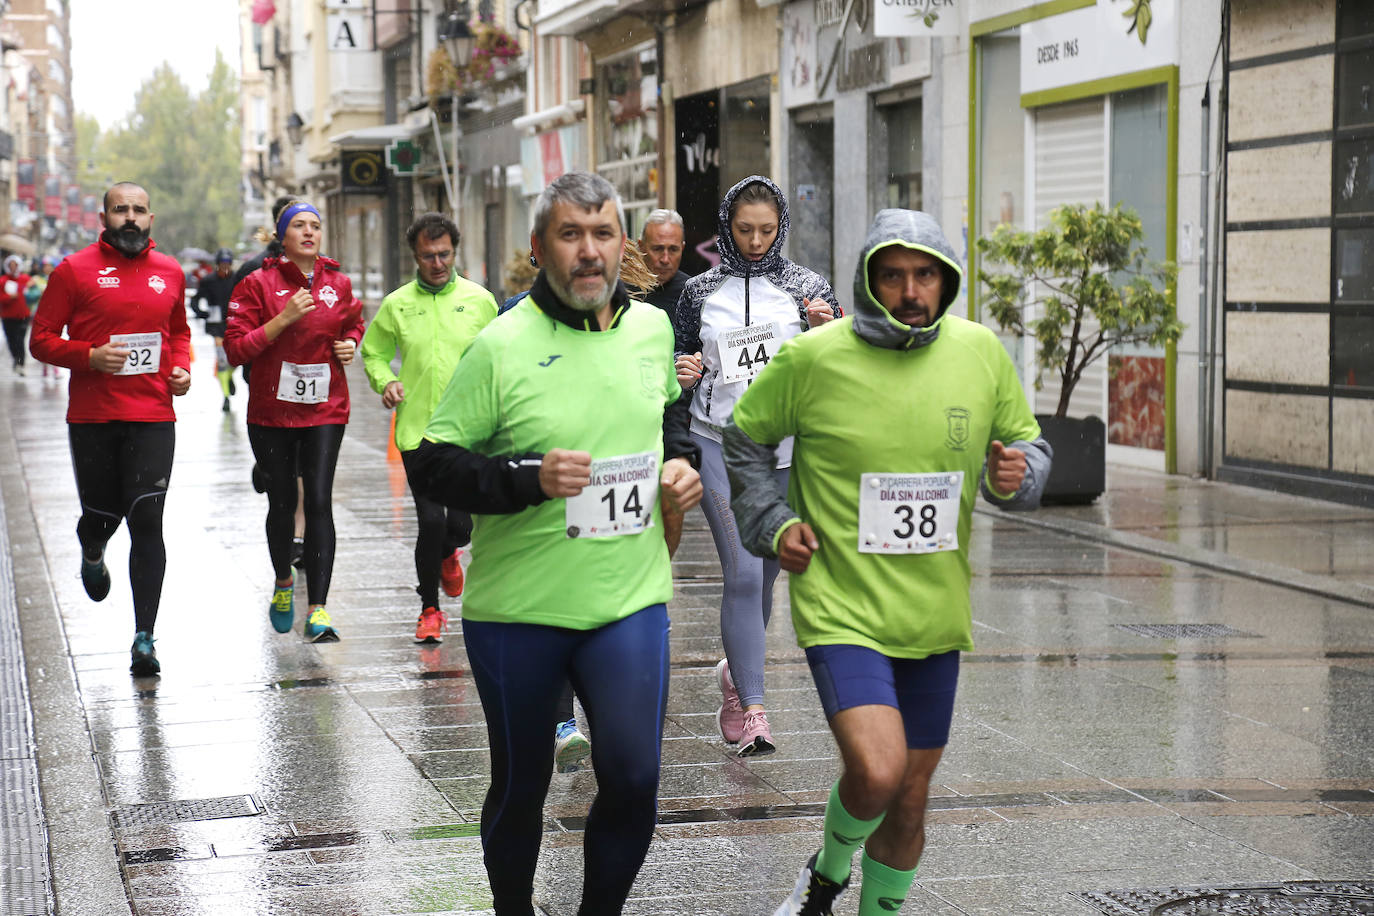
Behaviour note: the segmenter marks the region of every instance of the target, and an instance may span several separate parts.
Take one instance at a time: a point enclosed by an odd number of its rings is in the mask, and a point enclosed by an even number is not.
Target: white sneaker
[[[838,884],[818,875],[814,870],[818,855],[814,853],[805,866],[801,869],[792,893],[774,913],[774,916],[833,916],[833,906],[836,899],[849,885],[848,879]]]

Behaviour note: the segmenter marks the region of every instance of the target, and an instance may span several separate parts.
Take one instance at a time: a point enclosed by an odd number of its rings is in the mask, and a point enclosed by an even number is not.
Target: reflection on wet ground
[[[104,890],[128,899],[138,914],[306,914],[485,913],[490,905],[477,835],[487,768],[486,732],[456,623],[441,646],[414,645],[413,509],[400,465],[386,455],[387,418],[357,372],[349,371],[356,402],[335,485],[339,550],[329,609],[344,639],[320,646],[271,631],[264,618],[271,574],[262,537],[265,501],[250,489],[242,394],[223,416],[203,349],[194,391],[179,405],[178,454],[167,511],[169,565],[157,635],[163,677],[131,681],[127,669],[131,624],[123,533],[108,550],[115,587],[105,603],[91,604],[77,579],[76,505],[62,419],[66,389],[40,378],[3,378],[14,460],[2,478],[19,586],[33,599],[21,609],[61,913],[128,912]],[[952,741],[935,779],[926,856],[905,912],[928,914],[1058,914],[1094,911],[1094,894],[1137,888],[1273,885],[1284,881],[1367,880],[1374,871],[1374,609],[1358,598],[1374,586],[1374,512],[1247,489],[1113,467],[1108,495],[1092,507],[1046,509],[1026,520],[982,513],[975,517],[973,602],[978,652],[965,659]],[[705,523],[694,513],[675,567],[672,670],[658,831],[627,913],[771,913],[816,845],[822,809],[839,764],[780,592],[769,635],[768,708],[778,754],[738,761],[715,731],[720,576]],[[545,914],[574,914],[581,881],[581,830],[596,778],[587,770],[552,777],[537,895]],[[187,803],[246,798],[243,815],[187,819]],[[847,894],[836,912],[853,916],[858,894]]]

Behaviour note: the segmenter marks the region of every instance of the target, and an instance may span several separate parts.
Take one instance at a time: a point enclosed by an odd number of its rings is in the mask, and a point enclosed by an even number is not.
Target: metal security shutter
[[[1107,198],[1107,169],[1106,124],[1103,97],[1038,108],[1033,114],[1034,152],[1032,181],[1035,229],[1043,228],[1050,211],[1063,204],[1095,202]],[[1088,368],[1075,388],[1068,415],[1076,417],[1093,415],[1106,419],[1106,359],[1101,359]],[[1060,385],[1057,375],[1046,375],[1042,390],[1036,392],[1034,408],[1037,413],[1053,414],[1058,405]],[[1094,333],[1097,325],[1085,325],[1084,337]]]

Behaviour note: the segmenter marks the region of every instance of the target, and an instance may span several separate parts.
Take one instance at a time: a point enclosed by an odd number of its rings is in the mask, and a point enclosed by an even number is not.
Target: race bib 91
[[[158,373],[160,366],[160,359],[162,336],[160,332],[111,335],[109,342],[127,348],[129,352],[124,365],[115,375],[126,376]]]
[[[721,367],[721,378],[725,383],[753,379],[776,354],[781,342],[781,329],[777,322],[766,322],[728,331],[717,338]]]
[[[858,550],[862,553],[898,554],[919,554],[957,550],[960,501],[964,474],[958,471],[912,475],[868,473],[861,475],[860,485]]]
[[[652,526],[652,511],[658,501],[659,474],[658,457],[654,451],[595,460],[591,464],[591,482],[578,496],[566,499],[566,532],[568,538],[609,537],[640,533]]]
[[[331,368],[328,363],[316,364],[297,364],[283,361],[277,391],[277,398],[284,401],[303,404],[314,404],[323,403],[328,400],[331,380]]]

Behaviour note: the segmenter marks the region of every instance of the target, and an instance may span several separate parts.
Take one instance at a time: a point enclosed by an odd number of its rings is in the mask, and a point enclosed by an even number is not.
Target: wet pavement
[[[356,370],[349,373],[356,401],[334,488],[339,545],[329,608],[343,640],[312,646],[271,631],[264,616],[272,576],[263,540],[264,498],[251,491],[242,389],[229,416],[221,413],[206,338],[198,336],[193,392],[179,403],[178,451],[166,516],[169,564],[157,634],[162,677],[132,680],[127,669],[132,627],[123,532],[107,551],[115,586],[104,603],[90,603],[79,582],[75,498],[63,419],[66,383],[0,370],[0,482],[19,629],[4,650],[15,677],[1,677],[5,784],[3,913],[120,914],[373,914],[489,912],[476,830],[487,771],[486,733],[456,624],[441,647],[414,645],[413,509],[400,464],[387,450],[388,419]],[[1012,516],[981,510],[975,518],[973,603],[978,651],[965,658],[951,742],[936,776],[927,850],[905,912],[925,914],[1141,914],[1182,894],[1299,882],[1340,882],[1369,891],[1374,864],[1374,512],[1236,486],[1111,467],[1108,493],[1097,504]],[[671,679],[658,830],[626,913],[771,914],[818,841],[821,810],[839,765],[780,591],[769,638],[768,711],[779,753],[745,762],[732,757],[716,731],[719,570],[703,519],[692,514],[675,567]],[[581,827],[596,781],[589,770],[552,778],[536,900],[548,916],[572,916],[579,895]],[[41,876],[42,856],[22,858],[21,839],[48,851],[49,893],[25,904],[12,875]],[[26,826],[27,788],[37,771],[43,805]],[[849,893],[836,912],[853,916],[859,895]]]

